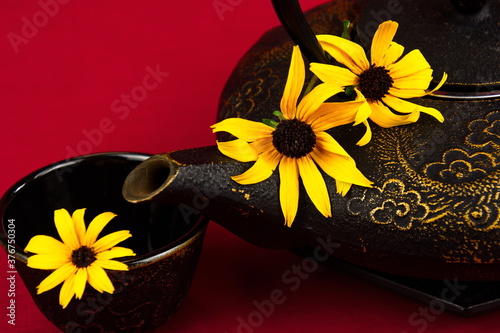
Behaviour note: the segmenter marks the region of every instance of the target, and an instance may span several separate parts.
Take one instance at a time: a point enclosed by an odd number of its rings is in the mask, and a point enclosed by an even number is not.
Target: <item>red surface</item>
[[[3,0],[0,4],[0,138],[2,145],[0,188],[1,194],[17,180],[35,169],[70,156],[107,151],[134,151],[152,153],[215,144],[209,127],[214,121],[220,93],[227,78],[239,59],[264,31],[279,24],[268,0],[116,1],[79,1],[59,0],[63,4],[48,7],[51,15],[42,14],[42,5],[56,0],[29,1]],[[471,332],[475,331],[498,332],[498,312],[470,319],[459,318],[447,313],[434,315],[423,305],[334,270],[323,268],[296,279],[293,285],[282,278],[283,274],[302,263],[302,259],[288,252],[261,249],[245,242],[211,222],[198,270],[190,292],[177,314],[157,332],[289,332]],[[8,325],[7,308],[8,302],[6,256],[1,250],[0,261],[0,332],[58,332],[55,328],[36,308],[20,279],[16,280],[16,326]],[[257,314],[256,304],[270,299],[271,291],[280,289],[284,293],[268,316]],[[153,80],[143,82],[148,73],[148,67],[162,72],[158,84]],[[146,96],[135,95],[140,101],[127,105],[122,95],[145,92]],[[301,0],[302,7],[307,10],[325,0]],[[218,12],[213,5],[218,3],[227,5]],[[253,326],[242,327],[241,321]]]

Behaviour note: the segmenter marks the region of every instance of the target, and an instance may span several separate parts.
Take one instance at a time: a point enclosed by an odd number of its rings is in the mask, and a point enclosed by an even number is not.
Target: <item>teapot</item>
[[[424,1],[400,0],[378,1],[331,1],[303,14],[297,1],[273,0],[274,7],[283,25],[269,31],[245,54],[232,73],[223,90],[217,119],[238,118],[260,121],[279,108],[293,45],[298,44],[308,62],[329,63],[333,61],[324,51],[314,35],[321,34],[342,35],[344,19],[352,22],[351,38],[367,49],[378,25],[385,20],[393,20],[401,24],[394,39],[409,50],[419,49],[433,66],[435,79],[446,72],[450,77],[443,86],[429,95],[411,100],[418,104],[440,110],[445,118],[443,124],[424,114],[416,123],[391,128],[373,127],[371,143],[362,147],[355,144],[363,134],[361,126],[343,125],[330,132],[356,161],[357,168],[373,182],[372,188],[353,186],[345,196],[335,194],[335,179],[324,177],[330,196],[332,217],[323,216],[300,187],[298,212],[291,228],[284,224],[278,193],[280,180],[276,170],[267,180],[251,185],[242,185],[230,179],[251,167],[252,162],[239,162],[224,155],[214,146],[175,151],[152,156],[134,169],[124,182],[122,194],[128,202],[158,201],[177,205],[186,218],[198,212],[249,242],[266,248],[287,249],[309,248],[327,252],[339,259],[353,264],[387,273],[426,279],[459,279],[463,281],[500,281],[500,44],[500,1]],[[231,137],[226,133],[217,133],[217,140],[224,141]],[[312,79],[309,72],[306,82]]]

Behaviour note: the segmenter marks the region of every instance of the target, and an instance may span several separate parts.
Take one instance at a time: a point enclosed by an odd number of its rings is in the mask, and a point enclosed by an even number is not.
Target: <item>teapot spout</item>
[[[179,169],[179,165],[173,163],[167,154],[159,154],[147,159],[147,163],[142,163],[131,172],[127,177],[123,186],[122,193],[125,199],[132,203],[138,203],[150,201],[159,201],[162,196],[162,191],[165,189],[175,176]],[[174,203],[173,200],[167,200],[167,202]]]
[[[277,196],[278,180],[274,177],[255,185],[241,185],[232,180],[231,176],[243,173],[251,165],[230,159],[219,152],[216,146],[207,147],[176,151],[168,153],[155,155],[146,160],[136,167],[127,177],[124,183],[122,191],[123,197],[130,202],[135,203],[154,201],[178,206],[180,213],[187,217],[194,213],[200,213],[219,224],[238,236],[256,245],[268,248],[277,248],[290,249],[306,245],[308,238],[296,228],[289,228],[284,225],[279,202]]]

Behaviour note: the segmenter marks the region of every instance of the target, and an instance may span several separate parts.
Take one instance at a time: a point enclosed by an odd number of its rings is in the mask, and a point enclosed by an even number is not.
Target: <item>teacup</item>
[[[129,172],[150,155],[135,153],[101,153],[73,158],[49,165],[26,176],[9,189],[0,201],[0,214],[2,221],[0,232],[0,243],[7,252],[11,271],[19,274],[39,309],[53,323],[64,332],[138,332],[149,331],[163,324],[176,310],[187,293],[192,281],[201,251],[207,221],[193,210],[187,210],[177,206],[154,203],[131,204],[123,199],[121,192],[123,182]],[[50,274],[50,270],[33,269],[27,266],[28,253],[23,250],[34,235],[47,235],[59,239],[54,222],[54,210],[65,208],[70,213],[76,209],[85,208],[85,220],[87,224],[94,217],[103,212],[112,212],[118,215],[103,229],[103,235],[119,230],[129,230],[132,236],[118,245],[134,250],[137,256],[121,259],[130,267],[128,271],[106,271],[115,289],[113,293],[100,293],[87,283],[82,299],[72,299],[65,309],[59,303],[59,286],[37,295],[37,285]]]

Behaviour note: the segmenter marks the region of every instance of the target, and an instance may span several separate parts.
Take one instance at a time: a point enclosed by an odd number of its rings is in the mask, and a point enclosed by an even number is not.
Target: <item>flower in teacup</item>
[[[35,235],[29,242],[25,249],[26,252],[35,253],[28,258],[27,265],[32,268],[50,270],[55,270],[37,286],[37,294],[45,292],[63,283],[59,296],[59,303],[65,309],[73,297],[81,299],[87,282],[95,289],[100,292],[114,293],[114,287],[105,270],[128,270],[128,266],[124,263],[112,259],[121,257],[134,256],[135,254],[131,249],[114,246],[132,236],[128,230],[117,231],[104,236],[97,240],[98,235],[102,230],[116,215],[110,212],[101,213],[93,219],[87,229],[84,220],[85,209],[75,210],[71,216],[65,208],[54,211],[54,222],[62,242],[50,236],[44,235]]]
[[[337,94],[338,87],[348,88],[353,86],[356,93],[356,99],[365,102],[359,106],[355,119],[355,125],[362,123],[367,127],[367,131],[358,144],[363,145],[369,142],[371,138],[371,132],[367,119],[369,118],[378,125],[385,128],[413,123],[418,120],[421,112],[429,114],[441,122],[445,119],[437,109],[422,106],[403,100],[409,98],[422,97],[440,88],[445,83],[447,76],[445,72],[439,84],[431,91],[427,90],[432,79],[433,71],[421,52],[417,49],[413,50],[401,58],[404,50],[403,46],[393,41],[398,27],[398,23],[391,21],[386,21],[379,26],[373,38],[371,49],[371,63],[367,57],[364,50],[360,45],[341,37],[330,35],[317,35],[318,40],[324,49],[336,60],[348,68],[345,68],[329,64],[311,63],[310,69],[325,85],[333,87],[331,95]],[[397,112],[392,112],[390,108]]]
[[[317,209],[326,217],[331,217],[331,205],[325,181],[317,166],[321,168],[325,173],[336,180],[336,191],[344,196],[353,184],[370,187],[372,183],[357,169],[354,159],[324,130],[354,122],[355,112],[350,112],[363,102],[356,101],[337,103],[323,103],[330,95],[331,87],[317,86],[297,103],[305,82],[305,67],[299,48],[294,46],[289,72],[280,105],[281,112],[274,112],[280,117],[279,122],[264,123],[238,118],[228,118],[212,126],[214,132],[228,132],[238,139],[226,142],[217,142],[219,150],[229,157],[242,162],[256,161],[245,173],[231,177],[237,182],[244,185],[257,183],[268,179],[279,164],[280,181],[279,198],[286,225],[291,226],[298,210],[299,190],[299,177],[301,178],[306,192]],[[336,92],[342,92],[339,87]]]

